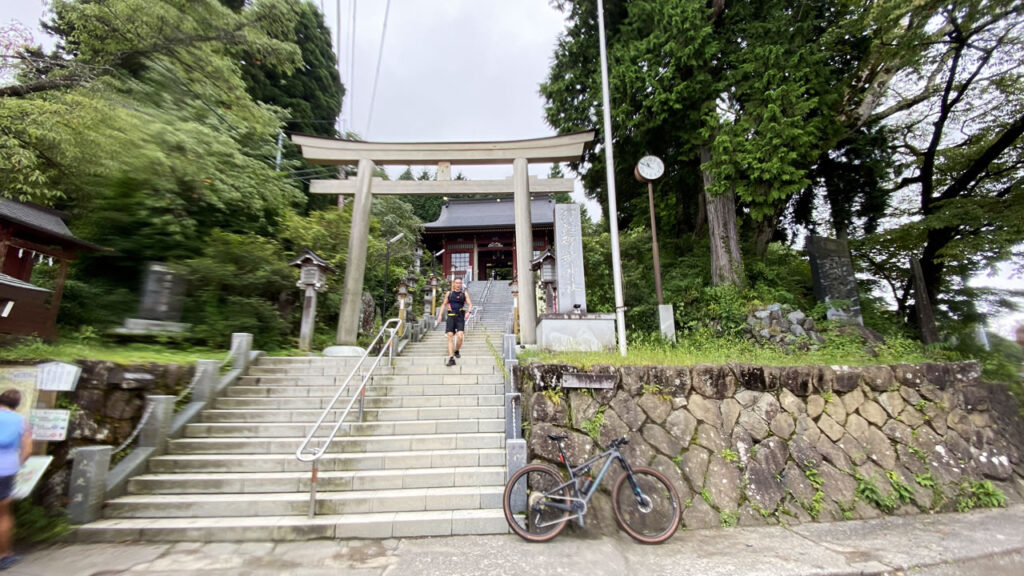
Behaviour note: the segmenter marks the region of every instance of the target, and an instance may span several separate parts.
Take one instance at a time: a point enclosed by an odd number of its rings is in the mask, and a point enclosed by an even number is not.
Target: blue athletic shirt
[[[10,410],[0,409],[0,477],[16,474],[21,466],[20,456],[21,440],[25,430],[25,421],[22,416]]]

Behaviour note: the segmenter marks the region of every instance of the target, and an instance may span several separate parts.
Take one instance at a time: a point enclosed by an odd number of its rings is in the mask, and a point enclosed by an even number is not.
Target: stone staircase
[[[498,324],[482,315],[476,328],[468,332],[457,367],[446,367],[446,338],[443,331],[430,331],[422,341],[409,344],[392,366],[379,368],[367,389],[364,422],[358,422],[355,410],[320,463],[316,517],[307,518],[311,465],[296,459],[294,453],[356,362],[353,358],[261,358],[237,384],[227,388],[211,410],[203,412],[198,423],[189,425],[183,437],[169,442],[167,454],[150,460],[148,473],[131,479],[125,496],[107,502],[102,520],[80,527],[77,536],[81,541],[167,541],[298,540],[320,538],[376,538],[507,533],[501,502],[505,477],[503,378],[487,340],[500,341]]]

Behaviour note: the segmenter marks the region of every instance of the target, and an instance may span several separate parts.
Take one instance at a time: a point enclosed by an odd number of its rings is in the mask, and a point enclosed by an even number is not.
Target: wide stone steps
[[[364,401],[364,408],[407,408],[440,407],[492,406],[504,405],[504,397],[498,393],[494,393],[475,396],[471,394],[460,395],[453,389],[442,395],[424,396],[367,396]],[[317,409],[321,411],[329,405],[331,399],[324,398],[313,401],[308,398],[274,398],[266,397],[240,398],[219,398],[215,404],[216,409],[258,409],[265,410],[277,408],[284,409]]]
[[[453,420],[502,418],[505,412],[501,406],[476,406],[472,407],[395,408],[364,408],[364,421]],[[208,410],[202,414],[202,423],[314,423],[321,415],[323,410],[291,410],[270,409],[266,410]],[[327,418],[335,420],[340,416],[341,410],[336,410]]]
[[[326,453],[319,461],[319,471],[391,470],[456,467],[499,467],[504,473],[505,457],[504,449],[487,448],[483,449],[468,449],[400,451],[353,453]],[[150,472],[162,474],[177,473],[218,473],[241,472],[252,473],[275,472],[310,472],[312,464],[295,459],[294,452],[286,454],[191,454],[168,455],[155,458],[150,461]]]
[[[335,538],[391,538],[506,533],[508,529],[502,509],[451,510],[423,512],[396,512],[350,515],[325,515],[309,519],[304,516],[273,516],[196,518],[114,519],[102,520],[80,528],[77,537],[81,542],[114,542],[134,540],[157,541],[194,541],[217,542],[246,541],[278,541]]]
[[[504,431],[504,419],[491,419],[439,420],[435,419],[425,420],[357,422],[342,424],[337,441],[343,441],[346,437],[365,436],[431,434],[494,432]],[[290,437],[303,438],[313,430],[315,424],[287,423],[202,423],[186,425],[184,437],[191,438],[207,437],[212,438],[259,438]],[[324,422],[317,431],[316,437],[327,435],[334,427]]]
[[[465,344],[457,366],[445,367],[447,338],[439,333],[436,339],[407,346],[405,353],[376,368],[365,392],[362,422],[355,411],[358,401],[326,453],[318,461],[316,517],[307,519],[312,464],[298,460],[294,454],[350,373],[357,358],[263,358],[185,429],[182,437],[169,441],[166,454],[150,459],[147,473],[130,480],[125,495],[106,503],[103,520],[80,528],[77,538],[82,541],[157,540],[243,540],[419,536],[508,532],[500,507],[505,477],[504,380],[490,347],[479,333]],[[359,380],[355,378],[314,436],[313,448],[323,441],[350,401]]]
[[[248,472],[147,474],[131,479],[127,488],[128,494],[243,494],[293,492],[309,493],[311,473],[307,470],[290,472]],[[504,471],[499,467],[447,467],[441,468],[334,471],[320,472],[318,476],[318,491],[338,491],[460,487],[475,486],[504,486]]]
[[[424,451],[481,448],[500,448],[504,446],[504,432],[500,433],[464,433],[397,435],[336,438],[329,448],[329,452]],[[200,454],[221,453],[244,454],[294,454],[301,442],[301,438],[288,437],[284,438],[187,438],[170,441],[168,451],[172,454]]]
[[[123,518],[197,518],[202,517],[303,515],[307,513],[309,505],[309,492],[280,492],[276,493],[143,495],[129,495],[107,502],[107,515]],[[318,514],[359,514],[391,512],[451,510],[464,510],[485,508],[500,509],[503,486],[459,486],[451,487],[342,491],[325,491],[317,493],[316,510]]]

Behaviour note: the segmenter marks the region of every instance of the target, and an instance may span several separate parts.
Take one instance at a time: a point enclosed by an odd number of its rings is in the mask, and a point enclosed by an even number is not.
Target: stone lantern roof
[[[306,248],[296,259],[289,263],[290,266],[302,268],[301,267],[307,264],[313,264],[319,267],[334,273],[338,272],[334,267],[323,258],[311,250]]]

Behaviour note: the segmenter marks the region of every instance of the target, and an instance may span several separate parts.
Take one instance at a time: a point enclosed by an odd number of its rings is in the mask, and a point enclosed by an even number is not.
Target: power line
[[[370,105],[366,133],[368,138],[371,130],[377,88],[382,62],[382,58],[386,35],[387,25],[389,15],[391,0],[387,0],[384,17],[375,75],[372,88]]]

